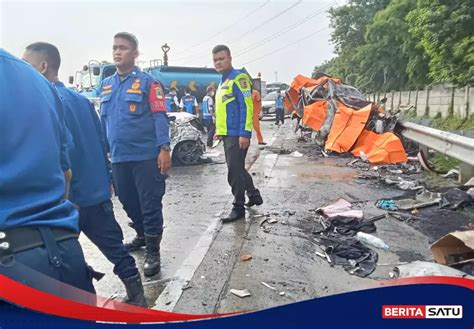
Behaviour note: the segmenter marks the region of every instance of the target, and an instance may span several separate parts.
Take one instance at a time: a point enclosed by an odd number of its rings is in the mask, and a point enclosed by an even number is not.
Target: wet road
[[[327,295],[371,287],[380,280],[388,279],[394,266],[416,260],[431,260],[430,244],[437,238],[474,220],[456,213],[442,214],[433,209],[426,222],[409,224],[391,219],[377,220],[377,235],[391,247],[388,251],[378,250],[379,260],[376,270],[367,279],[351,275],[339,266],[332,267],[314,253],[320,250],[314,240],[315,214],[313,210],[342,198],[354,203],[354,208],[363,210],[365,219],[383,213],[373,205],[378,198],[391,198],[408,194],[398,189],[378,184],[374,181],[357,178],[361,171],[346,164],[353,159],[342,156],[324,157],[316,151],[313,142],[297,142],[298,136],[294,134],[289,119],[284,127],[277,128],[269,121],[262,122],[263,133],[269,145],[262,149],[254,142],[249,152],[247,165],[266,203],[248,212],[246,221],[222,225],[217,216],[230,208],[231,200],[221,146],[210,152],[215,163],[189,167],[176,167],[172,169],[165,199],[165,231],[162,247],[163,262],[162,273],[157,277],[145,280],[146,293],[150,303],[158,309],[186,313],[210,313],[260,309]],[[87,261],[96,269],[108,274],[96,287],[99,294],[105,297],[124,292],[122,285],[112,273],[112,267],[99,252],[82,236]],[[128,221],[118,201],[114,199],[115,211],[127,240],[133,236],[133,232],[127,225]],[[248,289],[253,296],[241,299],[231,294],[229,289]],[[267,215],[278,221],[262,230],[263,215]],[[133,253],[139,265],[143,264],[143,251]],[[444,221],[457,215],[456,225],[445,225]],[[244,255],[252,255],[252,260],[244,262],[239,259]],[[297,150],[302,154],[290,153]]]

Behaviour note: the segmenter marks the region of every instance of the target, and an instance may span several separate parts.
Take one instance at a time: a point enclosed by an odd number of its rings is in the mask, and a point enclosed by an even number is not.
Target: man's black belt
[[[20,227],[22,228],[11,229],[3,231],[0,230],[0,257],[11,255],[23,251],[43,246],[45,243],[41,234],[37,227]],[[51,227],[50,230],[56,242],[57,242],[73,238],[78,238],[78,233],[74,232],[74,231],[61,228],[55,228]]]

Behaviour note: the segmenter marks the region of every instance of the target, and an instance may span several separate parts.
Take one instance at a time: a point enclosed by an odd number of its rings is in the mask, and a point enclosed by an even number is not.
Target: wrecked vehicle
[[[359,157],[373,164],[390,164],[406,162],[407,156],[404,148],[399,138],[393,131],[398,118],[398,113],[386,112],[382,104],[376,103],[366,100],[364,95],[354,87],[343,84],[342,80],[322,74],[315,79],[308,78],[301,75],[296,76],[285,96],[285,108],[289,109],[298,121],[298,128],[304,130],[310,128],[315,132],[314,136],[317,143],[324,146],[326,151],[341,153],[350,152],[355,156]]]
[[[167,114],[170,121],[170,146],[172,150],[172,160],[174,165],[191,165],[200,163],[203,154],[205,150],[205,146],[201,139],[201,132],[199,128],[198,117],[186,112],[171,112]]]

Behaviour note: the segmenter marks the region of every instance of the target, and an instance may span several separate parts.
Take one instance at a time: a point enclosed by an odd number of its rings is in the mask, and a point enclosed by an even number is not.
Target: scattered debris
[[[349,236],[354,236],[358,231],[367,232],[376,232],[376,227],[373,221],[362,221],[356,218],[337,216],[329,220],[329,223],[324,222],[324,219],[320,218],[320,221],[324,229],[320,231],[313,231],[313,234],[329,233],[333,232]],[[386,215],[381,215],[384,217]]]
[[[267,222],[270,224],[274,224],[278,222],[279,221],[273,218],[269,218]]]
[[[414,199],[409,198],[407,199],[401,199],[396,201],[396,205],[398,209],[403,210],[409,210],[422,208],[434,205],[440,202],[440,197],[439,193],[434,193],[426,190],[417,194]]]
[[[473,177],[469,179],[464,185],[467,186],[474,186],[474,177]]]
[[[283,213],[284,214],[282,215],[289,216],[287,217],[292,216],[296,214],[296,211],[285,210]]]
[[[380,249],[387,250],[389,249],[389,246],[381,239],[370,234],[369,234],[362,232],[357,232],[356,236],[358,240],[364,243],[364,244],[372,246]]]
[[[376,201],[376,204],[375,204],[377,208],[387,210],[397,210],[397,206],[394,200],[388,199],[383,199]]]
[[[242,262],[248,261],[252,259],[253,257],[250,255],[242,255],[240,259],[241,259]]]
[[[432,254],[435,261],[441,264],[451,266],[467,263],[474,263],[474,230],[468,230],[470,231],[458,232],[453,232],[446,235],[435,242],[431,247]]]
[[[455,169],[452,169],[450,170],[445,174],[441,176],[445,178],[450,178],[457,179],[459,175],[459,170]]]
[[[285,292],[280,292],[279,295],[281,296],[285,296]]]
[[[457,188],[452,188],[446,192],[441,195],[441,199],[439,203],[439,208],[441,209],[445,208],[449,209],[454,210],[468,206],[474,203],[474,198],[469,194]]]
[[[294,157],[303,157],[303,154],[297,151],[295,151],[290,154],[290,155]]]
[[[273,289],[271,290],[275,290],[277,289],[268,284],[262,281],[261,284],[267,287],[268,288]]]
[[[412,214],[400,212],[389,211],[388,214],[389,215],[394,218],[400,221],[411,222],[409,221],[418,220],[423,220],[424,218],[412,215]]]
[[[419,181],[415,181],[401,180],[397,185],[400,189],[405,190],[416,190],[423,189],[423,186],[420,186],[418,182]]]
[[[180,289],[184,290],[182,291],[190,289],[191,288],[193,288],[193,286],[188,283]]]
[[[340,199],[333,203],[327,206],[320,208],[316,209],[316,212],[322,213],[329,217],[341,216],[345,217],[349,217],[362,218],[364,213],[360,210],[352,210],[352,204],[344,199],[340,198]]]
[[[241,298],[243,298],[251,296],[251,293],[246,289],[242,290],[234,289],[230,289],[230,292],[235,295]]]
[[[474,277],[469,275],[465,273],[447,266],[430,262],[420,261],[416,261],[405,265],[401,265],[394,268],[394,276],[402,278],[407,277],[430,276],[450,276],[466,278],[474,278]]]

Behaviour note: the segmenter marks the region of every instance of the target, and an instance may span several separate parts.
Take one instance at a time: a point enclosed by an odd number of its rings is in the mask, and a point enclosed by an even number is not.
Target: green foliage
[[[471,84],[474,76],[474,2],[470,0],[349,0],[348,4],[329,9],[332,30],[331,39],[335,46],[336,57],[314,68],[314,73],[322,72],[342,78],[346,83],[354,85],[364,91],[385,91],[420,88],[433,82],[453,82],[459,85]]]

